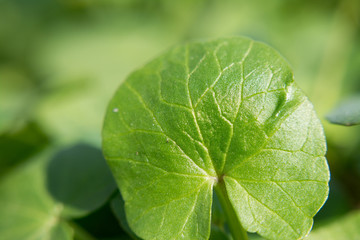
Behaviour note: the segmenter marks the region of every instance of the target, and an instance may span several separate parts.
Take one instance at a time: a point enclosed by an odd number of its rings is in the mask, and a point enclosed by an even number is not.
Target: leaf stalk
[[[242,226],[228,197],[227,191],[223,179],[223,175],[219,180],[219,181],[214,187],[215,193],[216,193],[218,197],[225,214],[227,224],[228,224],[231,234],[234,240],[248,240],[248,236],[247,233]]]

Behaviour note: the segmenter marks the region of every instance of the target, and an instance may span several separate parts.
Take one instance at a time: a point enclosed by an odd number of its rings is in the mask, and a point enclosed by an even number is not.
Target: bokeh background
[[[328,159],[332,174],[330,198],[316,218],[315,229],[320,227],[360,208],[360,126],[346,127],[329,124],[324,116],[343,99],[360,93],[360,0],[253,0],[249,1],[235,0],[103,0],[0,0],[0,181],[25,162],[47,149],[65,147],[80,143],[100,149],[102,123],[107,103],[121,83],[131,71],[138,68],[170,47],[190,40],[229,36],[247,36],[266,43],[278,50],[290,62],[295,74],[295,79],[313,103],[318,114],[323,122],[328,144]]]

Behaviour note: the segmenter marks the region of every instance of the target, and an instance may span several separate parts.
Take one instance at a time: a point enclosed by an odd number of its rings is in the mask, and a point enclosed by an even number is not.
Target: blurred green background
[[[315,228],[360,208],[360,126],[346,127],[329,124],[324,117],[340,100],[360,93],[360,0],[253,0],[249,1],[235,0],[101,0],[0,0],[0,179],[13,171],[18,165],[47,148],[67,146],[84,142],[100,149],[102,123],[106,106],[116,89],[129,73],[173,45],[196,39],[243,35],[267,43],[279,51],[292,65],[297,83],[309,97],[324,125],[328,143],[328,159],[332,174],[330,198],[316,218]]]

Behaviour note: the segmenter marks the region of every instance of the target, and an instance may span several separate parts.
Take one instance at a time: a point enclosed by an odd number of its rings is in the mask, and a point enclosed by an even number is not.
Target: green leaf
[[[33,106],[34,101],[36,94],[34,90],[34,84],[22,73],[22,69],[18,69],[11,65],[7,66],[1,63],[0,68],[0,134],[7,131],[12,130],[19,125],[23,124],[29,117],[29,113]]]
[[[53,156],[47,167],[47,187],[53,198],[64,205],[63,216],[82,216],[100,207],[108,200],[110,196],[116,189],[116,185],[112,175],[100,150],[89,145],[79,144],[62,150]]]
[[[0,184],[0,210],[1,214],[0,223],[0,235],[2,240],[29,240],[36,239],[40,240],[53,239],[59,239],[63,240],[72,239],[73,231],[60,217],[63,209],[62,204],[56,203],[46,191],[45,182],[45,158],[38,158],[24,165],[20,166],[10,174],[6,176]]]
[[[331,223],[313,231],[306,239],[309,240],[335,240],[339,239],[356,240],[360,239],[360,211],[355,211],[341,218],[338,218],[335,222]]]
[[[342,102],[327,115],[327,119],[332,123],[337,124],[349,126],[353,125],[357,125],[360,124],[360,96],[357,96],[350,98]]]
[[[311,229],[313,222],[312,218],[327,199],[328,191],[329,172],[325,157],[326,145],[322,127],[309,101],[294,83],[292,71],[284,59],[275,51],[266,45],[244,38],[231,38],[204,42],[196,42],[174,48],[130,75],[117,91],[108,107],[103,130],[103,151],[116,179],[125,203],[126,216],[130,227],[140,237],[146,239],[208,239],[210,235],[210,224],[213,189],[215,189],[226,213],[229,226],[234,238],[247,237],[240,231],[241,227],[250,232],[257,232],[268,239],[298,239],[305,236]]]

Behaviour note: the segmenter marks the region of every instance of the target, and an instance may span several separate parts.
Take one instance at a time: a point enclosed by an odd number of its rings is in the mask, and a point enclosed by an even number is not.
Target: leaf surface
[[[125,209],[129,225],[138,236],[145,239],[208,239],[210,235],[210,225],[213,188],[225,189],[223,198],[228,199],[235,216],[247,231],[256,232],[269,239],[297,239],[306,235],[310,230],[313,222],[312,218],[327,199],[329,174],[327,163],[325,158],[326,146],[322,127],[309,101],[294,83],[292,71],[284,59],[275,51],[266,45],[244,38],[230,38],[203,42],[196,42],[174,48],[130,75],[117,91],[108,107],[103,130],[103,147],[104,153],[116,179],[125,202]]]

